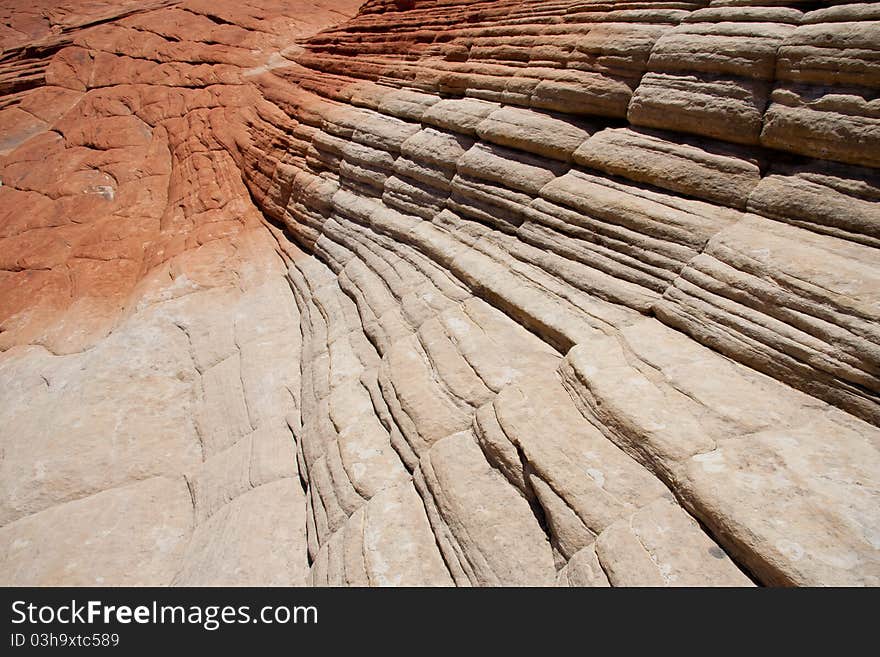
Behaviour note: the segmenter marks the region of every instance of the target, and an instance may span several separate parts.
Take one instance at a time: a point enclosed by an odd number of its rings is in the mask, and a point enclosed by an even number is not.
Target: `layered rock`
[[[229,149],[238,104],[250,104],[247,71],[266,64],[274,50],[354,13],[355,3],[312,4],[309,14],[288,3],[267,1],[244,8],[232,3],[16,3],[0,69],[20,83],[3,97],[0,205],[0,334],[3,398],[0,407],[2,582],[16,585],[75,584],[199,585],[302,584],[308,573],[305,497],[296,462],[296,445],[285,418],[299,406],[300,317],[275,240],[265,228]],[[22,68],[33,59],[40,75],[23,76]]]
[[[2,375],[17,392],[3,407],[15,429],[4,436],[4,578],[13,583],[127,581],[101,549],[90,565],[59,566],[73,548],[63,546],[34,558],[30,545],[44,539],[49,514],[88,518],[96,529],[130,506],[154,532],[124,557],[152,564],[125,574],[138,583],[299,583],[317,585],[634,585],[875,584],[880,580],[880,338],[878,327],[878,132],[875,6],[846,4],[818,10],[799,2],[382,2],[366,1],[355,17],[294,44],[295,37],[345,18],[336,15],[295,27],[274,12],[305,15],[266,1],[259,16],[188,1],[77,29],[72,44],[49,57],[44,86],[16,92],[0,119],[22,128],[2,162],[7,291],[4,300]],[[64,396],[103,378],[127,383],[71,408]],[[72,457],[49,432],[35,433],[36,417],[72,433]],[[102,408],[104,398],[145,418],[132,424]],[[152,370],[137,350],[158,343]],[[53,110],[21,117],[51,97]],[[155,518],[157,495],[174,512]]]

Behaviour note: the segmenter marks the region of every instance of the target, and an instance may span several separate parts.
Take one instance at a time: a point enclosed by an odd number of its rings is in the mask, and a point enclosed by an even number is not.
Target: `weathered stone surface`
[[[74,584],[396,586],[498,585],[625,586],[877,585],[880,580],[880,392],[878,18],[874,3],[817,7],[796,0],[626,3],[419,0],[350,2],[62,2],[7,2],[0,16],[0,584]]]
[[[94,495],[54,506],[4,525],[0,530],[0,543],[3,547],[3,582],[10,586],[109,586],[160,586],[171,584],[192,528],[192,510],[184,478],[154,477],[116,488],[110,488]]]
[[[877,444],[877,428],[724,358],[649,318],[621,331],[620,336],[574,347],[561,369],[564,382],[584,412],[618,446],[664,480],[725,548],[763,582],[778,584],[832,583],[836,584],[875,583],[877,575],[876,535],[865,514],[870,514]]]
[[[826,233],[876,247],[880,242],[880,172],[866,167],[855,167],[824,161],[813,161],[799,165],[775,164],[753,190],[748,200],[748,210],[777,220],[802,226],[816,232]]]
[[[859,244],[808,232],[801,234],[797,228],[758,217],[748,216],[711,239],[702,253],[687,264],[656,308],[659,316],[675,327],[700,333],[707,344],[759,370],[771,372],[802,389],[829,400],[877,424],[880,417],[876,404],[880,383],[877,378],[878,346],[877,296],[880,287],[873,249]]]
[[[751,194],[761,181],[760,159],[745,149],[737,149],[722,143],[690,143],[664,138],[663,134],[627,129],[606,129],[586,140],[574,153],[574,159],[578,164],[632,180],[649,184],[696,198],[740,209],[745,209]]]

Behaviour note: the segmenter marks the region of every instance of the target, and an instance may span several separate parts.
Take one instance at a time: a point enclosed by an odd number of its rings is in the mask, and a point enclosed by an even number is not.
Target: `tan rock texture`
[[[877,3],[821,3],[770,0],[620,1],[562,0],[294,0],[69,3],[8,2],[0,12],[0,576],[3,584],[639,586],[880,585],[880,10]]]

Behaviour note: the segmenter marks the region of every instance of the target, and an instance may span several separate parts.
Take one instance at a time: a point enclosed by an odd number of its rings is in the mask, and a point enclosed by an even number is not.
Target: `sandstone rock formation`
[[[880,5],[769,0],[485,0],[313,0],[69,2],[7,2],[0,29],[0,578],[3,584],[352,585],[880,585]]]

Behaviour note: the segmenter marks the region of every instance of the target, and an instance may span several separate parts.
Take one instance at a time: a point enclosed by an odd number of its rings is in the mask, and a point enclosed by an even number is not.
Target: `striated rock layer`
[[[14,6],[5,22],[0,70],[0,376],[0,582],[15,584],[591,585],[880,585],[880,11],[877,4],[756,1],[396,0],[226,3],[193,1]]]

